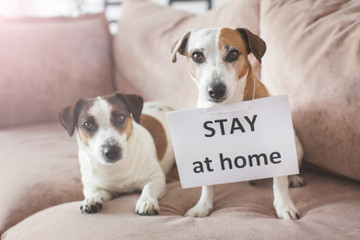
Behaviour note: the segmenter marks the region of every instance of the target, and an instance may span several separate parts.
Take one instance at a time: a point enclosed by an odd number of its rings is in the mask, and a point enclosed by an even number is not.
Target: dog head
[[[239,84],[244,84],[248,73],[251,68],[247,55],[253,53],[257,60],[261,63],[261,59],[266,50],[266,44],[262,39],[251,32],[247,29],[241,28],[234,29],[224,28],[210,28],[212,29],[195,30],[191,30],[185,33],[173,46],[171,56],[172,62],[176,62],[176,53],[186,56],[189,70],[191,76],[197,84],[199,91],[199,97],[208,101],[215,103],[222,103],[232,98]]]
[[[115,93],[112,95],[85,100],[80,99],[71,106],[64,108],[58,115],[58,119],[60,123],[67,131],[71,137],[77,129],[79,144],[89,152],[94,155],[99,162],[105,164],[109,164],[114,163],[125,157],[127,140],[131,137],[133,126],[133,120],[139,123],[143,104],[143,100],[140,96]]]

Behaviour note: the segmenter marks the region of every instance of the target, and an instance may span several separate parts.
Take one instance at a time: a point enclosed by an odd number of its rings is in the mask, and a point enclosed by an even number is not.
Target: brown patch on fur
[[[158,160],[161,161],[164,156],[165,152],[167,148],[167,140],[164,127],[162,125],[158,120],[153,117],[148,115],[142,114],[140,120],[140,124],[148,130],[152,136],[153,137],[157,153]]]
[[[254,34],[250,31],[248,29],[242,28],[237,28],[236,30],[243,38],[247,46],[248,53],[252,52],[253,54],[259,62],[260,63],[261,63],[261,59],[265,53],[266,49],[266,45],[264,41],[258,36]]]
[[[194,64],[192,60],[190,59],[192,54],[192,53],[188,55],[187,56],[187,61],[188,69],[190,74],[193,78],[197,79],[197,69]]]
[[[131,137],[132,133],[133,127],[132,121],[133,119],[130,114],[130,113],[127,108],[128,108],[121,98],[117,97],[115,92],[114,94],[103,97],[112,107],[111,108],[110,116],[111,122],[116,129],[120,134],[126,134],[126,138],[127,140]],[[123,124],[118,125],[114,116],[113,113],[120,114],[122,114],[126,116],[126,122]]]
[[[110,120],[112,125],[119,134],[122,134],[120,135],[126,134],[126,140],[127,140],[131,137],[133,128],[133,122],[132,124],[133,117],[127,112],[120,109],[118,109],[112,108],[112,111],[109,116],[111,120]],[[124,122],[119,124],[119,123],[116,122],[116,116],[113,115],[113,113],[118,114],[122,114],[126,116],[126,120],[124,120]]]
[[[250,64],[249,66],[249,72],[246,81],[246,83],[243,98],[244,102],[246,100],[252,100],[253,98],[254,80],[255,82],[255,99],[260,98],[267,97],[271,96],[270,95],[265,86],[262,82],[257,79],[252,70],[252,68]]]
[[[83,128],[79,128],[78,131],[79,136],[81,140],[84,144],[84,145],[89,146],[89,136],[87,132]]]
[[[129,139],[132,134],[133,126],[132,121],[132,117],[131,117],[127,119],[125,127],[125,132],[127,135],[127,140]]]
[[[95,132],[90,132],[85,129],[83,125],[89,117],[92,117],[89,114],[89,110],[93,105],[95,101],[96,100],[92,99],[85,102],[84,102],[82,107],[79,113],[78,121],[77,124],[77,128],[79,136],[82,142],[87,146],[89,146],[89,139],[94,135],[95,135],[96,130]]]
[[[260,98],[266,97],[270,96],[268,92],[263,83],[258,80],[252,71],[252,67],[247,57],[250,52],[252,48],[250,48],[245,40],[242,36],[237,30],[226,28],[220,29],[219,44],[219,50],[224,54],[226,54],[233,48],[237,49],[241,55],[238,60],[229,64],[235,64],[234,67],[236,70],[238,79],[241,79],[248,72],[244,93],[243,100],[252,100],[253,98],[254,80],[255,82],[255,99]],[[259,45],[260,53],[259,52],[260,61],[262,56],[266,49],[265,43],[262,47],[262,40],[254,39],[259,37],[251,35],[253,41],[255,41],[255,46]]]
[[[127,108],[124,102],[119,99],[113,94],[114,95],[109,95],[102,97],[105,100],[110,104],[112,108],[111,111],[120,111],[125,113],[129,113],[128,112]]]
[[[247,46],[243,39],[237,31],[233,29],[227,28],[221,28],[220,33],[218,41],[218,47],[222,55],[223,59],[225,59],[229,52],[234,49],[238,50],[239,54],[240,54],[239,59],[233,62],[229,62],[229,64],[233,64],[235,69],[236,69],[238,79],[240,79],[246,74],[248,67],[250,64],[247,58],[248,53]]]

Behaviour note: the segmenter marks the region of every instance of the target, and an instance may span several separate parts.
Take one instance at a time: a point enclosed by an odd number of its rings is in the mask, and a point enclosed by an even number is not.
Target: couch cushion
[[[77,147],[75,138],[69,138],[66,132],[57,122],[47,124],[30,126],[0,131],[0,151],[1,155],[0,162],[0,187],[1,191],[0,228],[0,234],[8,228],[30,215],[45,208],[62,203],[82,199],[82,187],[80,179],[80,170],[77,158]]]
[[[250,29],[255,33],[259,33],[259,22],[258,18],[259,10],[259,0],[235,0],[224,6],[201,15],[194,15],[183,11],[161,6],[147,0],[125,0],[122,9],[122,15],[118,24],[118,32],[114,40],[114,56],[116,67],[116,85],[119,91],[126,92],[132,92],[140,94],[147,100],[162,100],[170,103],[177,107],[186,107],[195,106],[197,93],[196,85],[192,82],[186,66],[186,62],[184,57],[178,57],[178,62],[174,64],[170,61],[170,54],[172,46],[188,29],[196,28],[217,27],[245,27]],[[254,57],[251,58],[257,73],[259,72],[259,66]]]
[[[103,13],[76,18],[65,17],[51,18],[26,18],[14,19],[0,18],[0,101],[2,105],[0,109],[0,128],[42,121],[55,120],[57,113],[62,106],[69,105],[80,97],[89,97],[112,92],[112,69],[110,36],[106,19]]]
[[[1,240],[28,239],[40,240],[45,239],[119,239],[205,239],[300,239],[343,239],[352,240],[359,239],[360,233],[359,225],[360,205],[360,188],[358,183],[305,170],[304,175],[308,184],[303,188],[290,189],[291,196],[302,215],[301,220],[278,220],[273,206],[272,180],[262,180],[254,187],[245,182],[219,185],[216,190],[214,210],[210,216],[205,218],[181,217],[198,200],[200,188],[182,190],[179,181],[168,184],[168,193],[160,202],[160,216],[139,216],[134,213],[135,203],[140,194],[133,194],[125,195],[105,203],[101,211],[93,215],[81,214],[78,209],[81,202],[73,202],[50,208],[31,216],[7,231]]]
[[[360,1],[339,0],[335,1],[305,1],[267,0],[261,2],[261,37],[267,42],[267,52],[263,58],[262,71],[262,81],[276,94],[288,93],[292,107],[294,125],[305,148],[305,160],[315,165],[360,181],[360,116],[359,112],[360,108],[360,44],[359,40],[360,32]]]

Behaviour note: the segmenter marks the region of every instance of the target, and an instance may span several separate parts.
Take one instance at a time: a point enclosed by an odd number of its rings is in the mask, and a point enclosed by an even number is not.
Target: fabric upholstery
[[[1,104],[0,113],[0,128],[9,127],[27,123],[54,120],[60,108],[70,104],[82,97],[90,97],[112,92],[112,66],[110,34],[104,14],[95,14],[76,18],[65,17],[51,18],[28,18],[16,19],[0,18],[0,100]]]
[[[262,70],[262,80],[275,95],[284,93],[288,94],[292,105],[294,126],[305,149],[305,160],[315,165],[336,173],[355,179],[360,181],[360,113],[360,66],[360,1],[334,0],[306,1],[266,0],[261,2],[261,36],[267,44],[267,51],[263,59]]]
[[[82,199],[82,187],[80,179],[80,169],[77,157],[77,147],[75,138],[70,138],[58,122],[53,123],[19,127],[0,131],[0,151],[1,155],[0,162],[0,184],[1,194],[0,201],[1,205],[0,212],[0,234],[8,228],[34,213],[51,206],[66,202]]]
[[[197,95],[197,91],[196,86],[191,79],[186,66],[186,61],[184,57],[180,56],[175,64],[170,61],[170,53],[173,45],[187,30],[195,28],[218,27],[245,27],[257,34],[259,33],[259,0],[241,0],[233,1],[224,6],[201,15],[195,15],[182,11],[162,6],[147,0],[125,0],[122,6],[122,14],[118,26],[118,32],[114,40],[114,56],[116,72],[116,86],[119,91],[137,93],[143,96],[147,100],[163,100],[167,101],[176,107],[182,108],[195,106]],[[251,59],[256,72],[259,73],[259,65],[251,54]]]
[[[160,216],[139,216],[134,213],[135,203],[140,194],[133,194],[125,195],[105,203],[100,212],[92,215],[86,215],[79,212],[80,202],[71,202],[44,210],[26,219],[7,231],[3,236],[2,240],[33,239],[102,239],[106,240],[115,239],[212,239],[276,239],[280,240],[297,239],[337,239],[358,240],[360,235],[359,223],[360,209],[360,191],[359,184],[351,181],[306,170],[304,174],[308,184],[303,188],[290,189],[291,196],[302,215],[301,220],[281,220],[277,219],[272,203],[273,199],[271,180],[262,180],[254,187],[245,182],[219,185],[216,190],[214,210],[210,216],[205,218],[191,218],[182,216],[197,200],[200,193],[199,188],[182,190],[178,181],[167,184],[168,193],[160,202]]]
[[[38,24],[49,27],[40,35],[36,26],[26,34],[36,33],[41,39],[59,26],[61,34],[48,38],[58,47],[54,50],[44,41],[30,52],[45,51],[55,54],[54,60],[44,53],[29,60],[30,53],[13,50],[17,55],[7,57],[2,54],[11,48],[0,50],[0,67],[8,65],[12,68],[0,69],[0,99],[5,108],[0,108],[0,165],[0,186],[1,190],[0,233],[2,240],[45,239],[201,239],[344,239],[355,240],[360,239],[360,184],[352,180],[307,169],[301,172],[307,184],[304,188],[289,189],[291,196],[302,217],[298,221],[277,219],[273,204],[272,183],[270,179],[259,181],[255,187],[246,182],[217,185],[213,212],[207,218],[190,218],[182,216],[199,200],[201,188],[182,189],[175,168],[167,179],[168,194],[160,201],[160,216],[138,216],[133,212],[140,193],[126,194],[107,202],[99,213],[91,215],[81,214],[79,210],[80,202],[83,198],[76,143],[58,123],[39,123],[54,118],[59,108],[81,97],[100,95],[112,90],[108,67],[109,59],[95,67],[79,56],[82,50],[78,49],[71,54],[66,52],[57,41],[64,38],[65,28],[79,32],[85,31],[83,36],[105,36],[104,16],[51,21],[33,20],[27,24]],[[158,5],[144,0],[125,0],[122,10],[123,16],[119,23],[119,30],[113,46],[116,63],[116,85],[118,90],[141,94],[147,99],[165,100],[181,108],[195,105],[196,99],[196,89],[187,72],[185,59],[179,56],[176,65],[170,62],[170,51],[172,44],[189,28],[214,26],[247,27],[264,38],[268,46],[263,61],[262,78],[274,94],[288,93],[291,101],[295,127],[305,147],[305,161],[358,180],[358,141],[359,134],[358,121],[359,85],[354,80],[360,74],[353,64],[359,63],[358,55],[359,43],[358,21],[354,20],[359,12],[357,0],[340,4],[343,0],[320,1],[235,0],[228,5],[198,16]],[[5,27],[5,22],[0,19],[0,47],[13,45],[3,37],[3,30],[12,36],[19,32],[16,21],[11,21],[14,28]],[[12,128],[8,126],[35,122],[39,124]],[[53,62],[57,66],[53,72],[49,70]],[[13,58],[19,60],[19,67],[14,64]],[[24,81],[24,76],[31,78],[32,82]],[[106,46],[104,51],[107,55],[110,47]],[[9,101],[9,96],[16,96],[15,100]],[[22,46],[16,37],[17,46]],[[18,78],[12,76],[16,71]]]

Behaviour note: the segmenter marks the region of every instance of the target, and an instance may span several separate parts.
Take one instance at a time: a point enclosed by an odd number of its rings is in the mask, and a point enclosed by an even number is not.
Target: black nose
[[[221,83],[217,83],[211,84],[207,87],[208,94],[210,98],[210,100],[217,101],[222,100],[226,92],[226,88],[225,84]]]
[[[108,146],[104,146],[103,151],[103,155],[106,161],[112,163],[120,159],[121,155],[121,148],[117,145],[106,145]]]

